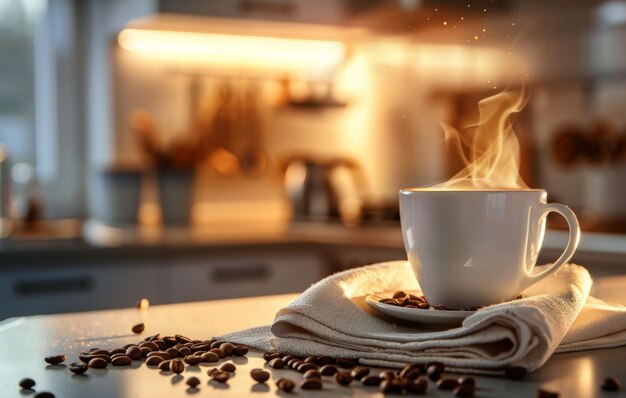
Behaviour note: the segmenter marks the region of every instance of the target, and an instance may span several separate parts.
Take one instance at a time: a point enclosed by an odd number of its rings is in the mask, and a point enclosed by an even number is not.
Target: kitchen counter
[[[264,366],[260,353],[252,352],[247,357],[233,359],[238,368],[236,376],[230,379],[227,386],[216,387],[208,382],[207,369],[211,367],[205,364],[189,368],[180,376],[165,375],[138,362],[129,367],[109,367],[105,369],[91,369],[83,376],[73,375],[64,365],[50,366],[42,360],[49,355],[63,353],[68,355],[66,365],[77,360],[78,351],[92,347],[109,348],[121,346],[158,332],[164,335],[182,334],[194,338],[206,338],[246,328],[270,323],[276,311],[294,299],[295,294],[158,306],[152,306],[146,312],[133,308],[82,313],[39,316],[8,319],[0,324],[0,396],[20,396],[18,381],[25,377],[31,377],[37,382],[36,391],[51,391],[58,397],[147,397],[152,398],[194,395],[194,391],[187,391],[183,380],[195,374],[202,381],[197,396],[276,396],[274,380],[281,376],[298,380],[300,375],[290,370],[271,370],[272,378],[266,386],[255,385],[248,374],[252,368]],[[617,397],[625,394],[602,392],[599,386],[604,377],[611,375],[626,383],[626,368],[622,365],[626,354],[626,346],[620,348],[554,355],[543,368],[529,375],[521,382],[498,377],[477,377],[477,397],[532,397],[538,387],[559,391],[562,397]],[[356,385],[349,388],[337,386],[334,382],[325,383],[323,391],[305,391],[297,389],[293,395],[319,397],[361,396],[382,397],[375,388]],[[130,332],[131,325],[144,321],[148,327],[140,337]],[[436,390],[431,382],[428,396],[453,396],[450,392]]]

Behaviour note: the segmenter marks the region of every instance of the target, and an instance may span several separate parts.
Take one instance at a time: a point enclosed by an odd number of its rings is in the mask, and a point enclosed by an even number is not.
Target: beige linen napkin
[[[610,305],[594,298],[588,299],[592,281],[585,268],[572,264],[563,266],[556,274],[545,279],[526,291],[527,298],[487,307],[466,318],[460,328],[438,331],[391,319],[372,310],[365,302],[366,295],[400,290],[420,290],[409,262],[403,261],[376,264],[349,270],[327,277],[309,288],[293,302],[278,312],[271,328],[257,328],[224,336],[225,339],[263,349],[272,348],[282,352],[300,355],[324,355],[359,358],[361,363],[389,367],[398,367],[408,363],[438,360],[453,369],[469,369],[479,372],[492,372],[507,366],[523,366],[531,370],[538,369],[564,340],[562,350],[567,351],[626,344],[626,308]]]

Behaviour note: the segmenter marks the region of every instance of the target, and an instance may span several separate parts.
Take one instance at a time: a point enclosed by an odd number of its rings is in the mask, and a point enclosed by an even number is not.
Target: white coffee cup
[[[562,204],[546,204],[547,196],[546,191],[535,189],[513,190],[454,190],[432,189],[402,189],[399,194],[402,232],[406,251],[427,301],[432,304],[464,308],[488,305],[512,299],[529,287],[552,273],[570,260],[576,249],[580,238],[580,231],[577,219],[572,210]],[[535,271],[535,264],[543,241],[545,226],[545,218],[549,212],[559,213],[565,218],[569,226],[569,240],[564,251],[555,263],[540,271]]]

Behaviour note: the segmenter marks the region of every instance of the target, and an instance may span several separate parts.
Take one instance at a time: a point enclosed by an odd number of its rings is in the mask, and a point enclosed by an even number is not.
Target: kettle
[[[361,197],[359,192],[363,186],[362,176],[358,164],[351,159],[343,158],[336,158],[325,160],[308,157],[295,157],[286,162],[284,177],[284,186],[285,192],[291,204],[294,220],[317,221],[340,221],[348,225],[355,224],[359,220],[361,213]]]

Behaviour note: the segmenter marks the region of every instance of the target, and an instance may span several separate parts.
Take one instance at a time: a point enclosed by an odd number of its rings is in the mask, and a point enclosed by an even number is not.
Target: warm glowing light
[[[118,42],[121,48],[128,51],[191,57],[208,61],[212,63],[242,66],[287,68],[329,68],[337,66],[345,59],[345,47],[343,43],[332,41],[296,39],[273,37],[251,36],[189,32],[136,29],[125,29],[118,35]]]
[[[444,21],[443,24],[445,26],[447,26],[447,21]]]
[[[475,35],[474,38],[474,40],[478,40],[479,36],[478,38],[478,35]]]

